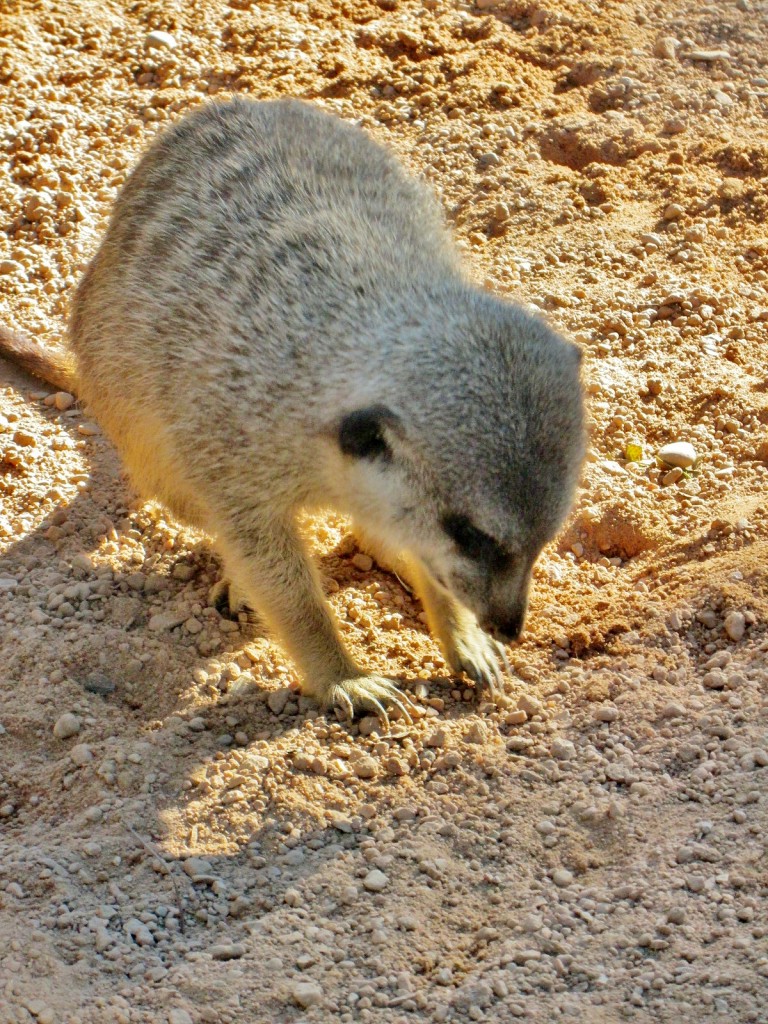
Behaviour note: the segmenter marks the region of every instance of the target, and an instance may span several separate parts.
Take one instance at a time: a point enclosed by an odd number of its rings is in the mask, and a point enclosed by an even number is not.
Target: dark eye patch
[[[383,406],[372,406],[351,412],[342,419],[339,429],[339,445],[344,454],[360,459],[389,461],[392,454],[384,429],[397,430],[399,421],[391,411]]]
[[[492,537],[475,526],[466,515],[446,515],[442,522],[443,529],[465,556],[475,561],[484,563],[495,569],[501,569],[509,560],[510,554],[501,544]]]

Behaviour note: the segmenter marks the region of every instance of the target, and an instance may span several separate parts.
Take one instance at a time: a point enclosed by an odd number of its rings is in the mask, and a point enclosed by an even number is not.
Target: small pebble
[[[278,715],[282,714],[289,700],[293,694],[290,688],[283,687],[276,691],[270,692],[267,698],[267,704],[270,710],[273,714]]]
[[[677,220],[684,216],[685,212],[684,208],[678,204],[668,204],[663,213],[664,220],[671,221]]]
[[[657,39],[654,45],[654,55],[661,59],[674,59],[680,44],[679,40],[672,36],[662,36]]]
[[[376,777],[378,767],[377,761],[370,757],[364,756],[355,762],[353,766],[353,770],[358,777],[364,779]]]
[[[744,615],[738,611],[732,611],[726,615],[724,622],[724,628],[729,638],[735,642],[739,641],[743,638],[746,628],[746,620]]]
[[[148,627],[151,631],[156,632],[170,631],[183,624],[188,615],[182,612],[166,611],[151,616],[148,623]]]
[[[519,710],[525,712],[528,717],[531,717],[542,712],[543,708],[543,703],[531,694],[525,693],[519,698],[517,708]]]
[[[367,874],[363,880],[363,885],[366,890],[373,892],[381,892],[388,886],[389,882],[388,876],[378,869],[373,869]]]
[[[67,392],[58,392],[53,395],[53,404],[58,411],[65,411],[73,406],[76,400],[73,395]]]
[[[160,30],[153,30],[146,35],[145,40],[145,46],[149,49],[167,49],[172,50],[177,48],[178,44],[176,38],[170,33]]]
[[[168,1024],[195,1024],[189,1012],[182,1008],[172,1008],[168,1014]]]
[[[323,990],[318,983],[311,981],[299,981],[292,984],[291,991],[291,995],[294,1002],[299,1006],[305,1009],[315,1006],[321,1003],[323,999]]]
[[[615,705],[609,704],[603,704],[595,708],[593,712],[593,718],[597,721],[607,723],[613,722],[617,720],[619,716],[619,712]]]
[[[555,885],[559,887],[567,887],[573,882],[574,876],[570,871],[564,868],[557,868],[553,873],[552,878]]]
[[[571,741],[561,738],[556,738],[551,745],[551,752],[553,756],[559,760],[565,761],[574,759],[576,756],[576,750],[575,746]]]
[[[77,744],[70,750],[70,757],[74,764],[79,766],[83,766],[93,760],[94,756],[90,747],[86,744]]]
[[[75,715],[71,713],[63,713],[56,722],[53,728],[53,734],[58,739],[66,739],[78,734],[81,727],[80,719]]]
[[[213,959],[223,961],[238,959],[245,955],[246,947],[240,943],[223,943],[212,945],[208,950]]]
[[[368,555],[359,551],[353,556],[352,561],[353,565],[358,569],[364,572],[367,572],[371,570],[373,566],[373,559]]]
[[[184,861],[183,868],[186,874],[193,878],[212,874],[212,867],[210,861],[204,858],[198,857],[189,857]]]
[[[722,689],[726,686],[727,678],[724,672],[718,669],[714,669],[704,674],[702,678],[702,685],[706,688],[716,690]]]
[[[697,460],[697,454],[693,445],[687,442],[676,442],[665,445],[658,451],[658,457],[665,463],[670,466],[685,469],[693,467]]]

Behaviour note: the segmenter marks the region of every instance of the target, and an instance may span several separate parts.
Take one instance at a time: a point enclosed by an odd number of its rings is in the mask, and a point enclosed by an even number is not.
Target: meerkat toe
[[[380,676],[366,675],[340,681],[329,688],[324,700],[327,705],[342,708],[350,719],[361,711],[374,712],[388,728],[390,723],[389,714],[395,708],[408,724],[412,724],[412,717],[408,708],[414,709],[413,703],[408,696],[397,687],[391,680]]]

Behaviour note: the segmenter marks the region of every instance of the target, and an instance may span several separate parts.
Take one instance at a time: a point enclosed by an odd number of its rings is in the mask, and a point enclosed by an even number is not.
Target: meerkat
[[[572,502],[584,453],[584,419],[579,350],[536,317],[469,282],[433,193],[365,132],[307,102],[238,100],[205,105],[157,136],[132,173],[115,203],[107,231],[74,296],[66,356],[55,356],[3,332],[0,351],[56,385],[74,389],[114,442],[140,495],[161,501],[179,521],[204,530],[223,559],[230,609],[248,605],[262,616],[299,669],[302,692],[325,704],[382,714],[408,702],[394,681],[359,667],[346,650],[295,521],[299,510],[333,508],[349,516],[362,546],[411,582],[452,670],[492,689],[500,678],[501,643],[517,640],[525,617],[532,567],[543,546],[555,536]]]

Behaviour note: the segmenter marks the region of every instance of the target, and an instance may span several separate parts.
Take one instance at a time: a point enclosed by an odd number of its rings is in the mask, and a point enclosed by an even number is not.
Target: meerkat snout
[[[508,606],[492,618],[486,618],[481,621],[481,626],[496,639],[504,643],[510,643],[515,642],[519,639],[523,629],[528,605],[528,596],[526,591],[512,606]]]

